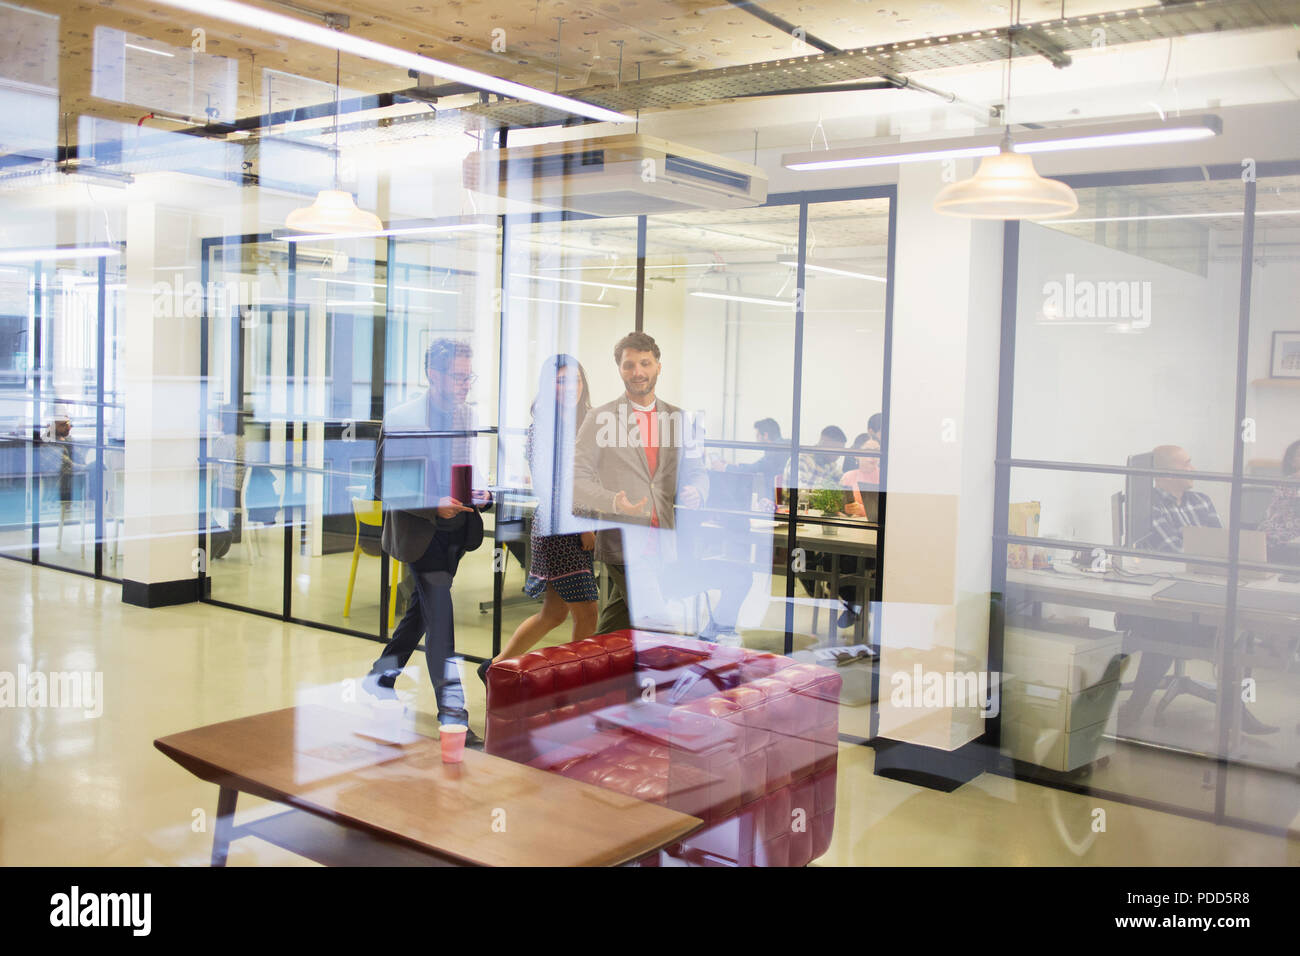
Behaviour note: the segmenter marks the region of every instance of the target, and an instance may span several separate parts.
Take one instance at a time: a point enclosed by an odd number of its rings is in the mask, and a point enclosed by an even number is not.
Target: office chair
[[[275,498],[271,502],[260,501],[250,506],[249,495],[252,480],[256,470],[268,466],[249,463],[245,466],[239,500],[236,512],[240,517],[240,528],[246,529],[251,543],[249,550],[250,563],[254,562],[256,556],[261,554],[261,547],[254,526],[259,525],[263,527],[273,525],[283,507],[287,475],[277,469],[268,469],[272,477],[273,487],[278,484]],[[260,520],[252,516],[253,512],[265,512],[274,508],[274,514],[267,519]]]
[[[362,553],[383,559],[384,555],[381,545],[373,538],[362,536],[362,525],[382,528],[382,502],[353,497],[352,504],[356,528],[349,580],[346,591],[343,618],[349,617],[359,559]],[[390,577],[388,620],[391,628],[396,622],[395,614],[398,585],[401,579],[401,564],[396,558],[392,558],[393,565]]]

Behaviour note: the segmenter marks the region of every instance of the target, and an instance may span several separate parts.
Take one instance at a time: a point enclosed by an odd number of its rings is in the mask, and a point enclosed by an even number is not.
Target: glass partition
[[[1002,439],[1012,456],[1001,462],[1008,527],[1004,538],[1006,621],[1001,635],[1006,684],[1000,740],[1017,773],[1053,782],[1086,777],[1091,789],[1179,810],[1283,827],[1295,815],[1293,771],[1297,696],[1289,672],[1300,605],[1286,525],[1291,497],[1283,461],[1299,408],[1286,383],[1285,330],[1294,297],[1294,177],[1254,183],[1220,171],[1209,181],[1142,182],[1126,176],[1076,189],[1081,207],[1071,218],[1016,226],[1018,283],[1013,315],[1014,396]],[[1081,660],[1072,685],[1054,690],[1068,702],[1063,753],[1040,753],[1048,685],[1041,661],[1049,650]],[[1243,258],[1252,251],[1250,301],[1242,296]],[[1279,329],[1282,357],[1273,365]]]

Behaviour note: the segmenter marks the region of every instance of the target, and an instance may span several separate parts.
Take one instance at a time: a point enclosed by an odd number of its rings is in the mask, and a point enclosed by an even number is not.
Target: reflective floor
[[[96,719],[79,710],[0,708],[0,865],[203,865],[208,861],[217,791],[166,759],[151,744],[159,736],[214,722],[267,711],[325,696],[338,700],[345,681],[364,674],[379,647],[374,642],[199,604],[147,610],[121,604],[120,586],[0,559],[0,590],[9,597],[8,625],[0,639],[0,671],[102,671],[104,712]],[[871,748],[841,745],[834,841],[818,865],[1145,865],[1295,865],[1300,862],[1300,842],[984,774],[949,795],[873,775]],[[300,858],[252,838],[232,844],[230,865],[312,865]],[[418,657],[411,678],[399,682],[418,730],[432,724],[433,695]],[[469,665],[461,665],[473,728],[482,733],[483,689]],[[240,821],[279,809],[241,795]],[[1170,774],[1178,770],[1149,760],[1130,764],[1130,773]],[[841,708],[841,729],[849,734],[867,707]],[[475,605],[457,611],[467,627],[486,626]],[[457,601],[464,606],[480,598],[458,588]],[[1105,832],[1093,832],[1098,809],[1105,810]]]

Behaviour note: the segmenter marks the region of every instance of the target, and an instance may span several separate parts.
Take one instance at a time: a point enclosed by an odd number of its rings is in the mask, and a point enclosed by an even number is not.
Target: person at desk
[[[822,451],[801,454],[798,459],[797,482],[792,462],[786,470],[787,486],[795,486],[803,493],[817,489],[835,489],[839,487],[842,474],[841,459],[847,440],[844,432],[836,426],[830,424],[821,431],[817,445]]]
[[[1193,482],[1190,478],[1174,477],[1154,478],[1151,508],[1151,530],[1132,545],[1137,549],[1180,554],[1183,549],[1183,528],[1190,526],[1221,528],[1222,524],[1212,501],[1206,494],[1192,490]],[[1120,728],[1134,727],[1175,660],[1173,656],[1143,649],[1130,698],[1119,708]],[[1133,635],[1155,640],[1176,641],[1203,646],[1212,646],[1216,633],[1213,627],[1194,624],[1179,624],[1138,615],[1116,614],[1116,627]],[[1160,471],[1193,471],[1191,460],[1185,449],[1175,445],[1163,445],[1152,450],[1153,469]],[[1276,732],[1278,728],[1263,724],[1242,706],[1242,730],[1247,733],[1261,734]]]
[[[565,518],[572,513],[572,473],[573,449],[577,431],[592,408],[585,370],[574,356],[562,354],[548,358],[541,369],[537,395],[531,407],[532,420],[526,432],[525,447],[537,503],[529,538],[531,559],[524,590],[531,598],[544,597],[542,608],[519,625],[496,657],[479,665],[478,674],[483,681],[492,663],[524,654],[572,614],[573,622],[572,641],[582,640],[595,633],[598,592],[593,570],[594,532],[578,519]]]
[[[755,462],[727,464],[724,469],[729,472],[748,473],[755,475],[758,486],[758,493],[761,499],[771,499],[776,481],[785,471],[791,455],[788,450],[774,448],[767,451]],[[773,418],[763,418],[754,423],[756,443],[774,445],[783,441],[779,424]],[[724,468],[720,461],[716,467]]]
[[[1266,533],[1270,560],[1300,561],[1300,488],[1283,486],[1277,489],[1258,528]],[[1295,479],[1300,477],[1300,441],[1295,441],[1288,446],[1282,458],[1281,473],[1283,477]],[[1283,554],[1283,550],[1290,550],[1290,555]]]
[[[618,340],[613,354],[626,391],[616,399],[590,410],[578,433],[574,458],[574,511],[618,525],[597,531],[596,558],[603,564],[597,634],[633,627],[634,611],[639,621],[658,623],[663,614],[663,597],[697,594],[710,588],[722,562],[693,559],[688,548],[679,553],[677,535],[678,509],[699,510],[708,497],[709,476],[693,425],[681,409],[656,397],[656,385],[661,371],[660,350],[652,336],[635,331]],[[747,590],[728,576],[722,587],[723,596],[705,637],[732,633]]]
[[[454,652],[454,624],[451,585],[462,556],[481,546],[484,531],[480,509],[491,507],[491,496],[485,491],[472,490],[470,503],[453,497],[453,465],[473,463],[474,416],[466,400],[474,380],[470,344],[441,337],[427,347],[424,366],[429,389],[385,415],[377,447],[375,482],[384,502],[382,545],[385,552],[407,564],[415,586],[405,614],[363,684],[374,695],[392,698],[395,680],[425,635],[428,671],[435,690],[439,724],[468,724],[469,717]],[[482,741],[470,730],[466,745],[477,746]]]

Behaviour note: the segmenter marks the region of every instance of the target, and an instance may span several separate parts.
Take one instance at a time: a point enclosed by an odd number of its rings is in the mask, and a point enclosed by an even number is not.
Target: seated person
[[[787,466],[785,475],[787,487],[797,487],[803,497],[811,490],[823,488],[835,489],[839,487],[841,474],[840,464],[842,456],[834,453],[834,449],[843,450],[846,443],[846,436],[839,427],[832,425],[824,428],[820,434],[817,447],[829,450],[800,454],[798,462],[797,477],[793,469],[793,461]]]
[[[1300,561],[1300,488],[1293,486],[1283,486],[1277,488],[1258,529],[1266,533],[1270,560]],[[1283,455],[1281,471],[1283,478],[1300,478],[1300,440],[1289,445]],[[1287,550],[1291,554],[1282,554]]]
[[[1212,501],[1207,495],[1192,490],[1193,481],[1189,478],[1160,477],[1154,479],[1151,507],[1151,530],[1132,545],[1137,549],[1181,554],[1183,547],[1183,529],[1188,526],[1221,528],[1222,524]],[[1176,622],[1137,615],[1116,614],[1116,628],[1148,639],[1212,647],[1216,628],[1204,625]],[[1130,697],[1120,708],[1119,718],[1121,730],[1136,724],[1174,660],[1173,656],[1143,649]],[[1153,469],[1168,471],[1193,471],[1191,460],[1185,449],[1174,445],[1164,445],[1153,449]],[[1261,723],[1243,707],[1242,728],[1245,733],[1271,733],[1279,729]]]
[[[789,467],[786,476],[787,484],[796,484],[801,501],[806,501],[809,492],[820,489],[841,489],[842,469],[842,455],[829,451],[800,454],[799,459],[797,484]],[[851,585],[841,585],[838,595],[842,608],[838,623],[843,629],[855,625],[860,608],[855,605],[855,588]],[[817,447],[827,449],[842,451],[846,443],[845,432],[832,424],[821,431]],[[828,554],[808,554],[808,566],[830,571],[835,556]],[[856,560],[849,556],[840,556],[840,573],[854,573],[857,569]],[[816,579],[808,575],[800,576],[801,585],[809,596],[815,596]]]
[[[880,482],[879,458],[872,456],[845,456],[845,463],[852,462],[853,467],[845,472],[841,480],[841,484],[852,491],[852,500],[846,502],[845,510],[847,514],[857,517],[864,517],[868,514],[866,505],[874,502],[863,502],[859,485],[868,485],[878,487]],[[879,452],[879,442],[868,432],[860,435],[854,440],[853,449],[858,450]]]
[[[755,462],[729,464],[724,466],[726,471],[755,474],[758,485],[757,490],[761,498],[771,498],[777,480],[784,472],[790,457],[790,451],[782,449],[769,449]],[[755,441],[761,444],[776,444],[782,441],[780,426],[774,419],[764,418],[754,423]],[[717,462],[714,466],[722,470],[722,462]]]

